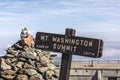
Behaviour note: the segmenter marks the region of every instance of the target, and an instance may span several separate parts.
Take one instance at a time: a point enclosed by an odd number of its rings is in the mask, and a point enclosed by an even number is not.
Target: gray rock
[[[22,57],[19,57],[18,60],[20,61],[24,61],[25,63],[26,59]]]
[[[7,75],[1,74],[2,77],[6,79],[4,80],[13,80],[15,78],[16,74],[14,75]]]
[[[20,54],[20,56],[25,58],[32,59],[36,59],[37,56],[36,53],[29,52],[27,53],[24,52]]]
[[[35,52],[35,48],[30,47],[26,46],[25,46],[23,50],[27,53],[28,52],[33,52],[31,53]]]
[[[58,78],[59,76],[59,72],[55,70],[54,71],[54,75],[53,76],[54,78]]]
[[[28,76],[24,74],[21,74],[17,75],[17,76],[15,80],[28,80]]]
[[[12,70],[18,71],[20,69],[15,65],[13,65],[11,66]]]
[[[40,59],[38,55],[36,58],[37,61],[40,61]]]
[[[24,46],[23,45],[22,40],[18,40],[16,43],[11,46],[13,48],[11,49],[18,50],[22,50]]]
[[[21,68],[22,68],[22,67],[24,63],[25,62],[18,62],[14,65],[16,65],[16,67]]]
[[[52,79],[53,74],[54,76],[54,71],[50,70],[49,70],[45,72],[45,78],[48,79]]]
[[[17,61],[18,61],[18,59],[14,57],[15,58],[11,58],[10,60],[12,64],[13,63]]]
[[[51,70],[55,70],[56,66],[53,64],[49,64],[51,63],[47,64],[48,68]]]
[[[44,73],[50,69],[47,67],[40,67],[42,68],[38,68],[39,72]]]
[[[37,74],[36,75],[32,75],[30,78],[30,80],[44,80],[42,76],[43,75]]]
[[[35,64],[37,68],[45,67],[44,66],[42,63],[38,62],[35,63]]]
[[[14,58],[15,56],[16,55],[7,54],[4,56]]]
[[[23,67],[24,69],[28,69],[29,68],[34,69],[35,67],[27,63],[24,63]]]
[[[5,59],[1,58],[1,67],[0,65],[1,69],[2,70],[11,69],[11,66],[5,63]]]
[[[47,66],[48,63],[50,63],[49,57],[48,59],[46,56],[43,56],[43,58],[42,56],[40,60],[43,65]]]
[[[39,58],[40,60],[43,55],[41,52],[40,52],[36,52]]]
[[[42,56],[40,60],[43,61],[49,62],[49,58],[45,56]]]
[[[0,80],[5,80],[2,78],[0,78]]]
[[[36,54],[37,53],[41,53],[43,51],[39,49],[35,49]]]
[[[11,50],[13,50],[13,47],[8,47],[6,50],[7,53],[11,53]]]
[[[50,57],[50,63],[53,64],[54,64],[54,62]]]
[[[35,61],[33,61],[30,59],[28,59],[28,63],[32,65],[34,68],[35,66]]]
[[[5,70],[0,72],[2,73],[0,74],[9,75],[13,75],[17,72],[14,70]]]
[[[10,65],[11,63],[11,58],[7,58],[6,60],[5,58],[5,63]]]
[[[48,51],[42,51],[42,52],[44,55],[45,56],[49,58],[50,58],[50,52]]]
[[[31,75],[33,75],[38,74],[36,70],[32,69],[26,69],[24,70],[26,74]]]
[[[26,74],[25,71],[25,70],[26,69],[22,68],[18,70],[18,74]]]
[[[7,53],[9,54],[16,55],[18,54],[18,51],[13,50],[11,47],[7,49]]]

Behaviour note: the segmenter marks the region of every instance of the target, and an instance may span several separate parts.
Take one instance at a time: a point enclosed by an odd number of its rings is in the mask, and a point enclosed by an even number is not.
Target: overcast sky
[[[56,33],[60,34],[64,34],[66,28],[71,28],[76,29],[76,34],[77,36],[94,38],[98,38],[103,40],[104,42],[104,49],[103,58],[109,59],[112,58],[116,59],[120,58],[120,10],[120,0],[0,0],[0,48],[0,53],[2,56],[2,51],[10,44],[11,44],[15,43],[19,38],[20,40],[20,33],[22,28],[27,27],[31,33],[35,36],[36,32],[40,31],[43,32]]]

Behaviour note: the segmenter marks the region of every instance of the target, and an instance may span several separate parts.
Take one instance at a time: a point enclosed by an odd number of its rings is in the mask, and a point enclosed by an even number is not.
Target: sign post
[[[72,53],[68,55],[69,54],[64,54],[63,52],[62,57],[60,71],[60,73],[59,80],[69,80],[69,77],[71,65],[72,57]],[[65,35],[71,37],[71,36],[75,36],[75,30],[71,29],[66,29]]]
[[[59,80],[69,80],[70,69],[72,57],[72,55],[84,56],[88,57],[99,58],[102,56],[103,45],[103,41],[100,39],[87,38],[83,37],[79,37],[75,36],[75,30],[73,29],[66,29],[66,31],[65,35],[57,34],[48,33],[42,32],[37,32],[35,42],[35,48],[41,49],[44,50],[48,50],[50,51],[63,53],[62,56],[61,66]]]

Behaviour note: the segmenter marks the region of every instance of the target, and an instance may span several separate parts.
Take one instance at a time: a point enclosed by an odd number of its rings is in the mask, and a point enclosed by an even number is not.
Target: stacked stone
[[[57,72],[55,70],[56,66],[54,65],[53,61],[50,57],[50,53],[46,51],[38,50],[40,49],[36,49],[33,47],[29,47],[27,46],[21,47],[20,43],[21,44],[22,44],[21,41],[18,41],[17,43],[7,49],[7,54],[4,56],[0,58],[0,80],[52,80],[53,78],[57,78]]]

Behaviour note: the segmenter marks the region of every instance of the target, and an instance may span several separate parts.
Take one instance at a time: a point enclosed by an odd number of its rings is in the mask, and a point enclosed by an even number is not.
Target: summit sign
[[[63,53],[62,55],[61,66],[60,71],[59,80],[69,80],[70,70],[72,58],[72,55],[76,55],[90,57],[98,58],[102,56],[103,45],[103,41],[100,39],[98,39],[88,38],[75,36],[75,30],[73,29],[68,29],[70,28],[66,29],[65,35],[59,34],[48,33],[42,32],[37,32],[35,40],[35,48],[42,49],[42,50],[46,50],[50,51]]]
[[[59,53],[69,54],[73,53],[73,55],[85,56],[89,57],[93,57],[98,58],[102,56],[102,51],[103,41],[99,39],[95,39],[82,37],[72,36],[68,36],[60,34],[56,34],[41,32],[37,32],[36,37],[35,43],[35,47],[43,50],[47,50],[55,52],[61,52]]]

